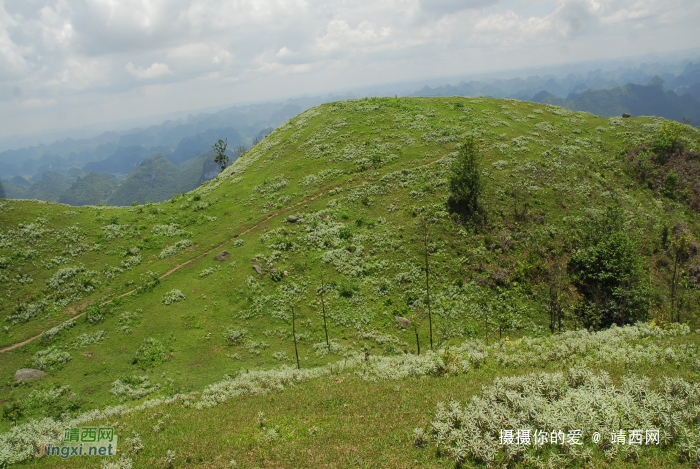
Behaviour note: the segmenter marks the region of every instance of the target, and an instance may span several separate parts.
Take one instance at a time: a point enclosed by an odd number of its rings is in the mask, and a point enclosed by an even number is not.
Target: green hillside
[[[31,201],[3,200],[0,204],[0,307],[6,315],[0,348],[37,338],[2,353],[4,420],[0,424],[0,465],[29,460],[33,442],[59,439],[66,426],[114,425],[120,436],[121,467],[258,467],[454,467],[456,460],[469,465],[578,466],[633,466],[638,459],[653,467],[690,464],[693,433],[698,424],[698,247],[698,130],[654,118],[608,119],[535,102],[457,98],[367,99],[326,104],[304,112],[274,131],[216,178],[165,202],[128,207],[76,207]],[[527,449],[517,452],[498,444],[498,428],[518,425],[548,429],[560,421],[589,434],[627,428],[659,428],[669,435],[659,448],[579,447]],[[477,143],[485,222],[476,226],[447,211],[451,170],[469,136]],[[140,192],[153,180],[175,181],[179,170],[160,154],[145,160],[109,200],[111,204],[158,199]],[[19,368],[41,368],[47,377],[14,384]],[[96,467],[101,458],[61,459],[63,467]],[[23,462],[27,466],[56,467],[57,458]],[[465,409],[439,407],[453,398]],[[470,433],[458,433],[459,413]],[[426,295],[426,258],[430,291]],[[407,328],[396,316],[412,321]]]
[[[135,201],[141,204],[151,201],[159,202],[168,199],[178,192],[179,169],[161,153],[156,153],[140,163],[138,167],[129,174],[126,179],[110,196],[108,200],[109,205],[126,206]]]

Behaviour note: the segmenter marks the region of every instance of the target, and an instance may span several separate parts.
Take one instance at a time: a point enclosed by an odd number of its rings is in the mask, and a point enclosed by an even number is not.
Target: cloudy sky
[[[659,56],[662,52],[700,46],[700,3],[696,0],[371,0],[336,1],[287,0],[0,0],[0,137],[58,127],[66,127],[239,102],[289,97],[305,93],[317,94],[364,85],[645,54]]]

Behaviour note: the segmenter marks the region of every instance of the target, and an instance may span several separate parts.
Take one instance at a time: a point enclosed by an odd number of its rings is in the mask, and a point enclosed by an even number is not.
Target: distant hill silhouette
[[[143,205],[146,201],[159,202],[170,199],[176,194],[196,188],[203,181],[213,179],[219,172],[219,167],[214,161],[214,155],[211,150],[201,156],[191,160],[181,169],[161,153],[156,153],[141,162],[137,168],[129,174],[124,182],[115,188],[107,199],[106,204],[117,206],[126,206],[135,201]]]
[[[572,110],[589,112],[593,114],[606,117],[618,116],[625,112],[637,117],[641,115],[663,117],[681,122],[685,119],[692,119],[696,122],[700,121],[700,102],[690,94],[679,96],[673,91],[665,91],[663,87],[664,81],[657,76],[647,85],[628,84],[623,86],[605,90],[586,90],[574,95],[570,94],[568,99],[562,99],[544,90],[533,96],[532,101],[564,107]]]
[[[78,178],[58,199],[59,202],[75,206],[92,205],[96,205],[105,201],[116,187],[118,183],[114,177],[106,176],[95,172],[91,172],[81,178]]]
[[[42,177],[28,188],[25,185],[7,184],[6,187],[7,196],[14,198],[25,198],[57,202],[61,194],[70,187],[73,181],[71,178],[55,172],[45,171],[42,175]],[[19,197],[15,197],[11,192],[15,192],[20,191]]]
[[[239,145],[245,144],[245,140],[237,130],[231,127],[219,128],[210,129],[182,139],[177,146],[177,147],[168,158],[173,163],[178,164],[199,156],[203,153],[212,149],[212,145],[220,139],[228,139],[229,158],[233,156],[231,149]]]
[[[108,205],[117,205],[124,206],[129,205],[134,201],[143,204],[148,201],[157,202],[169,199],[178,192],[180,171],[177,167],[161,153],[156,153],[141,162],[137,168],[128,175],[126,179],[111,195],[107,201]]]
[[[170,149],[164,146],[152,147],[149,149],[139,146],[130,146],[126,147],[120,147],[110,156],[102,160],[88,163],[84,165],[83,170],[85,172],[110,173],[115,174],[127,174],[137,167],[146,158],[156,152],[161,152],[167,155],[171,153]]]

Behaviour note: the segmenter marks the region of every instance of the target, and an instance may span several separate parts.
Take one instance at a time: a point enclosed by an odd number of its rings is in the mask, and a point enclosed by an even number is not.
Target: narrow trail
[[[338,188],[339,186],[335,187],[322,192],[284,208],[278,210],[270,214],[264,219],[242,232],[233,236],[215,247],[173,267],[160,276],[159,279],[163,279],[185,266],[196,260],[209,255],[221,248],[235,239],[246,234],[264,224],[281,213],[318,198]],[[0,349],[0,353],[4,353],[27,344],[41,337],[43,332],[22,341]],[[409,171],[414,170],[432,165],[444,159],[444,156],[437,159],[408,169]],[[93,302],[88,301],[75,308],[80,311]],[[366,180],[364,183],[348,187],[345,189],[352,189],[371,183]],[[130,295],[137,290],[133,289],[116,297],[119,298]],[[83,311],[67,320],[74,320],[79,318],[87,312]],[[111,303],[111,299],[103,304]]]

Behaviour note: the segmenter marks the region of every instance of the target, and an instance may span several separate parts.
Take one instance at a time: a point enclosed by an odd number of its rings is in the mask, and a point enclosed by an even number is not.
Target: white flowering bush
[[[606,372],[595,373],[585,368],[572,368],[566,373],[535,373],[523,376],[500,378],[464,405],[456,401],[439,404],[430,432],[435,443],[443,453],[460,464],[467,462],[501,465],[523,460],[527,466],[556,455],[558,468],[585,461],[584,454],[595,446],[592,440],[593,433],[598,432],[602,437],[600,449],[612,453],[605,456],[614,460],[616,448],[612,443],[611,434],[621,429],[659,429],[661,446],[668,446],[682,442],[684,436],[700,419],[700,384],[687,382],[678,378],[664,378],[658,387],[652,387],[648,378],[632,376],[624,377],[621,388],[615,387]],[[546,444],[512,444],[503,441],[501,431],[505,429],[529,430],[534,439],[535,430],[567,434],[573,430],[581,430],[580,446],[565,440],[561,446]],[[639,446],[639,452],[645,452],[645,446]]]
[[[273,353],[273,358],[279,361],[289,361],[289,357],[287,353],[283,351],[277,351]]]
[[[73,320],[68,320],[55,327],[50,329],[46,331],[41,334],[41,339],[44,341],[49,342],[64,331],[68,330],[74,327],[77,323]]]
[[[142,316],[142,309],[138,309],[133,312],[126,311],[120,314],[118,319],[120,326],[120,332],[128,334],[132,332],[132,326],[135,326],[139,324]]]
[[[116,238],[122,238],[126,233],[129,229],[129,225],[109,224],[110,225],[103,226],[102,229],[104,231],[105,239],[112,240]]]
[[[263,349],[268,348],[269,344],[261,340],[259,341],[249,339],[244,342],[244,348],[252,355],[256,356],[261,354]]]
[[[53,296],[55,303],[61,306],[66,306],[71,302],[80,298],[84,294],[91,293],[102,284],[97,277],[98,273],[96,271],[88,270],[83,266],[68,267],[58,270],[47,282],[47,286]]]
[[[179,289],[174,289],[168,292],[163,295],[161,299],[161,303],[165,305],[169,305],[173,303],[181,301],[186,299],[186,296]]]
[[[117,380],[113,382],[109,392],[114,395],[120,397],[123,401],[127,399],[136,400],[144,397],[158,391],[161,387],[161,383],[150,383],[148,375],[131,375]]]
[[[156,236],[160,236],[171,237],[181,234],[180,226],[176,224],[170,224],[168,225],[155,225],[152,230],[152,234]]]
[[[42,370],[58,370],[62,368],[64,364],[71,360],[71,356],[68,352],[62,351],[54,347],[50,347],[50,348],[43,350],[37,352],[31,362],[31,367]]]
[[[96,343],[104,339],[106,332],[102,329],[91,334],[87,333],[82,334],[78,336],[74,342],[72,343],[72,347],[75,349],[83,348]]]
[[[220,270],[220,267],[216,268],[212,267],[208,268],[206,268],[201,271],[200,272],[198,276],[200,277],[198,278],[204,278],[209,276]]]
[[[247,329],[235,329],[229,328],[224,332],[223,337],[228,345],[239,345],[243,339],[247,337],[248,333]]]
[[[324,357],[330,354],[342,354],[348,350],[335,339],[331,339],[327,345],[326,342],[322,342],[313,344],[316,356],[320,357]]]
[[[48,303],[45,297],[39,301],[34,303],[20,303],[20,305],[16,307],[14,312],[4,319],[14,325],[25,323],[36,316],[40,313],[43,313],[48,305]]]
[[[188,239],[184,239],[177,242],[173,245],[167,247],[163,249],[159,255],[159,258],[162,259],[172,256],[192,245],[192,241]]]

